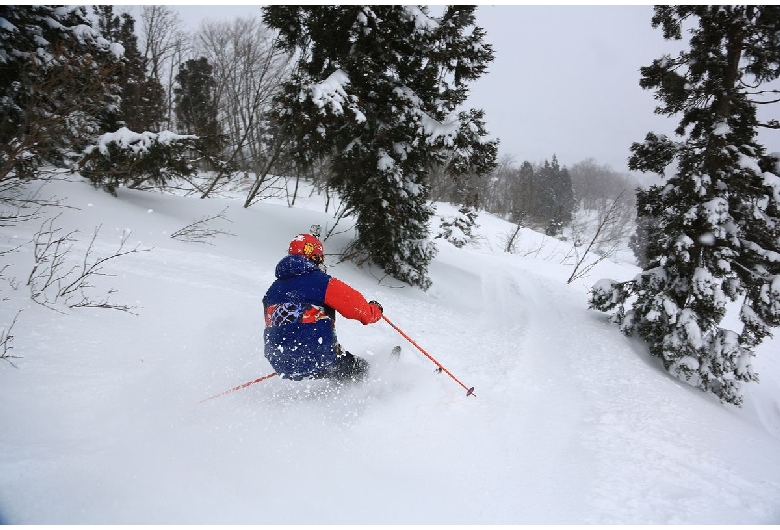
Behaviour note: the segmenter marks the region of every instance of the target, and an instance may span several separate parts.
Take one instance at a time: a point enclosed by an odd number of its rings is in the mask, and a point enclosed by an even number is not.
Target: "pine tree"
[[[628,246],[632,251],[639,266],[644,269],[648,266],[647,251],[650,244],[650,231],[656,222],[653,218],[647,215],[637,218],[635,232],[629,239]]]
[[[535,185],[535,170],[532,164],[528,161],[524,161],[514,175],[509,185],[509,190],[511,198],[511,205],[509,209],[512,222],[525,224],[536,216],[537,195]]]
[[[92,7],[98,19],[98,27],[106,39],[121,44],[124,49],[124,57],[119,78],[122,95],[118,127],[123,125],[136,132],[160,131],[160,124],[165,114],[164,91],[159,79],[147,73],[147,61],[142,55],[138,46],[138,39],[135,33],[135,19],[128,13],[114,15],[112,5],[101,5]]]
[[[656,90],[659,114],[680,115],[677,141],[649,133],[644,144],[633,144],[629,168],[663,175],[671,162],[677,162],[674,174],[664,183],[638,193],[637,215],[650,220],[644,271],[630,282],[601,281],[594,288],[590,306],[603,310],[618,309],[615,317],[626,333],[636,333],[648,342],[651,353],[661,359],[667,371],[731,404],[742,405],[741,383],[759,380],[750,363],[756,348],[780,322],[780,181],[776,162],[756,140],[759,126],[779,127],[777,120],[762,124],[757,117],[757,105],[768,101],[765,85],[780,76],[780,8],[773,6],[656,6],[652,26],[661,26],[666,39],[681,39],[683,23],[693,22],[688,50],[675,57],[665,56],[642,68],[641,87]],[[730,305],[740,304],[741,332],[719,327]],[[624,310],[634,296],[631,311]]]
[[[111,83],[121,55],[121,48],[103,38],[87,16],[84,8],[69,6],[0,5],[0,181],[10,178],[34,178],[42,162],[62,162],[70,153],[77,152],[99,133],[102,124],[118,103],[119,88]]]
[[[571,222],[575,205],[571,177],[566,168],[560,166],[555,154],[550,162],[546,160],[537,173],[535,179],[538,189],[538,202],[536,209],[538,222],[546,222],[548,235],[555,235],[561,232],[563,226]]]
[[[453,216],[446,216],[441,218],[440,230],[436,238],[442,238],[448,241],[458,248],[462,248],[474,238],[473,229],[479,226],[476,221],[478,215],[473,207],[463,206],[460,207],[457,214]]]
[[[278,31],[281,48],[299,52],[298,70],[292,81],[284,85],[276,116],[299,164],[304,167],[318,159],[329,159],[332,176],[329,184],[338,190],[349,214],[357,215],[354,249],[356,255],[373,261],[394,277],[425,289],[431,285],[426,270],[436,250],[429,238],[428,222],[433,213],[429,198],[428,170],[436,164],[445,164],[451,174],[485,173],[495,166],[497,142],[487,142],[482,110],[457,111],[468,95],[467,83],[480,77],[493,57],[492,47],[483,42],[484,30],[474,25],[474,7],[449,6],[440,18],[430,16],[425,6],[380,5],[374,6],[272,6],[265,8],[264,21]]]
[[[209,154],[216,155],[221,147],[221,138],[217,119],[216,84],[213,75],[213,69],[205,56],[197,59],[190,59],[181,66],[176,78],[177,85],[174,89],[177,123],[181,133],[198,135],[204,143]]]

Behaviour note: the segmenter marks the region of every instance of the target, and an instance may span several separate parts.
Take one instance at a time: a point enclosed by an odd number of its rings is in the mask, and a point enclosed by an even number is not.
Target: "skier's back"
[[[325,272],[323,244],[311,234],[300,234],[290,243],[287,256],[278,263],[276,269],[276,278],[263,299],[266,327],[264,332],[265,356],[279,375],[284,378],[296,380],[311,378],[362,379],[367,374],[368,364],[366,360],[354,356],[341,348],[336,338],[335,327],[336,311],[346,318],[358,320],[365,325],[377,322],[382,317],[382,306],[375,301],[367,302],[361,293]]]

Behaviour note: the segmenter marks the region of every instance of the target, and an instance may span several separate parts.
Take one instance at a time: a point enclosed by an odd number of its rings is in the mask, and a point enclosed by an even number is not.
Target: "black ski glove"
[[[374,300],[370,301],[369,303],[377,306],[382,314],[383,314],[383,309],[382,305],[378,302]]]

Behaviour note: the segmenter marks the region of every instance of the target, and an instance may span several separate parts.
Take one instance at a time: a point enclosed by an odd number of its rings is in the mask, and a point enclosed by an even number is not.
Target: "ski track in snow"
[[[532,431],[525,434],[523,459],[517,463],[519,476],[534,476],[535,490],[524,495],[531,507],[551,496],[563,496],[576,512],[589,514],[572,519],[569,514],[539,514],[529,516],[542,522],[616,524],[627,521],[643,524],[684,524],[696,521],[712,524],[725,523],[721,514],[711,515],[713,499],[738,511],[731,524],[743,523],[747,512],[758,521],[770,521],[777,517],[776,498],[780,498],[780,482],[731,480],[735,470],[718,458],[716,451],[705,451],[689,431],[711,430],[714,439],[719,439],[718,427],[712,428],[671,391],[672,386],[699,395],[684,384],[661,376],[635,353],[630,340],[615,333],[614,325],[606,323],[608,340],[603,333],[594,333],[593,321],[600,317],[588,312],[560,285],[510,266],[484,271],[483,302],[488,306],[482,316],[502,327],[501,339],[490,342],[495,351],[515,337],[516,366],[491,366],[506,372],[507,387],[503,389],[510,411],[536,410],[526,418],[522,413],[505,419],[507,425],[517,422]],[[546,471],[551,467],[570,469],[570,476],[589,476],[585,483],[568,483]],[[543,426],[524,421],[547,417],[557,425],[554,431],[545,431]],[[722,414],[721,405],[705,399],[704,405]],[[672,421],[660,421],[657,412],[660,408]],[[758,433],[753,443],[768,443],[762,433]],[[506,454],[515,452],[507,439]],[[577,386],[561,388],[560,380]],[[533,373],[535,381],[524,381]],[[669,499],[671,489],[675,502]]]
[[[593,512],[587,523],[618,524],[627,520],[642,524],[688,524],[693,521],[706,524],[743,523],[748,513],[758,521],[768,521],[777,515],[773,499],[780,497],[780,483],[734,479],[735,471],[712,450],[695,438],[703,432],[712,437],[712,445],[719,449],[717,440],[728,433],[720,432],[717,425],[708,425],[706,417],[680,399],[673,387],[695,394],[702,394],[682,383],[666,378],[659,380],[657,367],[652,368],[638,357],[628,341],[619,337],[614,349],[573,313],[566,321],[572,323],[571,337],[576,337],[581,347],[573,351],[590,353],[590,358],[575,355],[568,357],[573,369],[580,374],[574,378],[587,405],[579,431],[583,448],[597,456],[592,487],[588,489]],[[713,502],[736,509],[735,516],[729,521],[712,513]],[[700,408],[711,408],[716,415],[728,412],[720,410],[721,405],[705,397]],[[767,443],[766,438],[757,432],[755,443]]]

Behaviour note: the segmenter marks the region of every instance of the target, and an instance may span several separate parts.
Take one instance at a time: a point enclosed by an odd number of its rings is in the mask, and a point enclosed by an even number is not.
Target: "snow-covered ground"
[[[587,289],[600,278],[629,279],[639,270],[627,262],[602,261],[587,277],[566,285],[573,266],[564,262],[566,244],[524,229],[514,255],[502,251],[511,224],[481,213],[476,244],[460,249],[441,240],[430,270],[433,286],[427,293],[384,277],[380,270],[329,260],[329,272],[382,303],[387,317],[478,395],[474,399],[385,322],[367,326],[340,318],[337,327],[342,345],[373,363],[368,382],[340,387],[324,381],[294,382],[273,378],[203,403],[204,399],[273,371],[262,355],[262,297],[291,238],[316,223],[331,229],[333,205],[326,214],[321,199],[305,190],[291,209],[285,199],[268,200],[244,210],[243,197],[210,200],[121,189],[117,199],[82,182],[54,182],[43,190],[73,207],[44,212],[37,221],[0,229],[0,251],[19,250],[3,255],[0,328],[7,330],[21,307],[10,342],[13,365],[0,359],[0,521],[13,524],[253,523],[258,524],[529,524],[533,523],[608,524],[780,524],[780,341],[762,344],[755,361],[762,382],[748,387],[744,408],[735,408],[668,376],[639,340],[624,337],[606,315],[587,309]],[[79,266],[96,226],[100,226],[91,257],[111,256],[127,236],[125,248],[139,251],[107,262],[92,292],[95,299],[115,288],[109,302],[134,306],[133,312],[57,306],[58,312],[31,301],[27,279],[33,264],[30,242],[45,220],[59,214],[52,226],[79,233],[67,259]],[[170,238],[174,231],[227,208],[225,219],[215,219],[209,226],[232,233],[210,239],[210,245]],[[343,221],[325,243],[326,252],[336,254],[350,242],[350,226]],[[402,345],[400,360],[389,355],[394,345]],[[454,207],[441,204],[439,214],[455,214]]]

